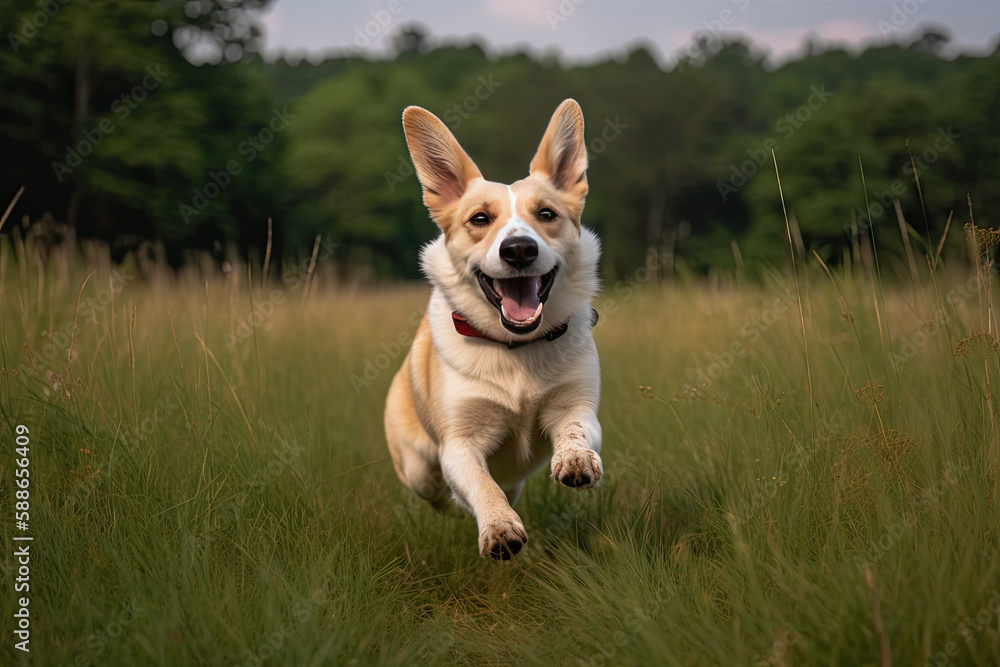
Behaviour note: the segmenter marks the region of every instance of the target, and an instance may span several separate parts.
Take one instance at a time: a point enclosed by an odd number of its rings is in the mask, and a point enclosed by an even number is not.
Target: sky
[[[777,63],[796,56],[808,34],[825,41],[857,48],[872,42],[910,38],[926,24],[945,27],[952,37],[951,52],[992,52],[1000,35],[1000,0],[660,0],[360,0],[352,3],[339,0],[276,0],[264,17],[267,56],[274,57],[281,53],[316,60],[346,47],[385,56],[391,37],[400,26],[416,22],[428,29],[434,41],[454,43],[475,38],[496,54],[523,47],[537,54],[556,52],[567,63],[588,62],[624,53],[631,44],[646,42],[665,67],[688,48],[695,36],[741,33],[768,50],[770,61]]]

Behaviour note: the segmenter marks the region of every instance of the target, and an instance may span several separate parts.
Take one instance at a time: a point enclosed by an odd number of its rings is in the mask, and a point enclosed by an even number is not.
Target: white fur
[[[592,334],[590,302],[599,286],[596,275],[601,244],[591,230],[581,227],[579,247],[571,254],[572,262],[563,264],[543,312],[546,319],[542,328],[528,337],[538,337],[562,323],[569,323],[567,332],[554,341],[537,341],[514,350],[490,340],[465,337],[455,330],[451,312],[461,312],[475,327],[504,335],[495,308],[486,301],[473,274],[452,263],[443,235],[422,249],[421,265],[433,288],[427,313],[434,347],[443,363],[435,382],[435,391],[449,398],[442,423],[424,425],[431,438],[438,443],[441,471],[456,504],[476,516],[480,531],[481,553],[497,535],[526,534],[511,506],[515,503],[527,477],[548,461],[555,477],[566,467],[588,468],[596,476],[591,485],[598,483],[604,471],[599,455],[603,438],[597,414],[600,397],[598,357]],[[514,415],[504,438],[450,440],[448,434],[468,418],[462,409],[478,399],[494,404],[504,416]],[[482,485],[475,481],[485,468],[510,504],[491,502]],[[516,455],[504,457],[497,456],[511,447]]]
[[[452,245],[444,233],[421,249],[421,267],[433,287],[426,319],[388,393],[385,416],[386,434],[395,469],[402,482],[440,510],[448,506],[448,493],[454,503],[474,514],[479,526],[479,554],[509,557],[527,541],[527,532],[513,508],[528,477],[548,461],[553,477],[570,487],[587,488],[599,484],[604,473],[601,458],[602,432],[597,417],[600,396],[599,361],[591,330],[591,302],[598,288],[599,241],[591,231],[571,221],[549,240],[517,214],[517,198],[510,186],[506,186],[513,211],[487,247],[469,243],[465,230],[444,224],[452,233]],[[545,274],[558,266],[538,327],[529,334],[513,334],[502,325],[499,311],[486,299],[476,275],[477,269],[495,279]],[[466,165],[455,176],[465,178],[475,171],[474,186],[481,186],[479,174],[442,123],[424,110],[410,108],[404,114],[407,137],[422,181],[439,177],[427,164],[442,144],[450,145],[456,162]],[[556,111],[532,165],[559,162],[549,151],[565,150],[562,134],[569,126],[578,145],[583,146],[582,115],[576,102],[567,99]],[[539,254],[527,270],[516,270],[501,259],[499,251],[501,241],[514,235],[528,236],[538,244]],[[455,330],[452,314],[458,312],[489,339],[463,336]],[[578,185],[576,215],[582,210],[587,183],[572,179]],[[440,192],[424,189],[429,208],[442,205]],[[555,340],[539,340],[563,324],[568,329]],[[512,342],[528,343],[510,349]]]
[[[512,350],[493,341],[466,337],[455,330],[451,314],[458,311],[479,329],[478,321],[487,321],[504,331],[495,308],[487,302],[475,277],[459,273],[450,260],[442,235],[422,249],[422,269],[434,287],[428,309],[428,317],[435,347],[449,368],[464,383],[450,387],[461,396],[480,396],[516,412],[527,396],[540,395],[546,386],[576,380],[595,385],[599,375],[599,364],[592,335],[590,302],[598,287],[596,273],[600,250],[598,238],[589,229],[581,228],[581,250],[579,263],[560,272],[543,310],[544,327],[523,338],[538,338],[563,323],[569,323],[568,331],[555,341],[540,341]],[[507,332],[510,339],[522,338]]]
[[[535,229],[518,215],[516,206],[517,198],[510,186],[506,185],[511,203],[512,215],[504,224],[497,234],[484,259],[480,268],[489,276],[493,278],[507,278],[527,275],[532,276],[540,276],[547,273],[560,262],[560,257],[544,240]],[[525,236],[535,241],[538,246],[538,256],[527,270],[517,270],[501,259],[500,252],[500,246],[503,241],[513,236]]]
[[[447,304],[439,306],[441,313],[435,312],[433,296],[431,303],[431,322],[432,330],[445,332],[448,328],[460,339],[451,322],[451,311],[461,313],[474,327],[498,340],[529,340],[545,334],[571,318],[574,314],[585,313],[584,320],[589,323],[590,302],[598,290],[597,267],[600,255],[600,242],[593,232],[581,225],[579,246],[557,260],[560,266],[551,293],[543,308],[541,326],[530,334],[521,335],[510,332],[501,324],[499,311],[486,301],[475,275],[473,262],[466,262],[462,267],[456,266],[446,247],[443,233],[421,249],[421,267],[424,274]],[[481,262],[484,266],[495,253],[499,261],[499,249],[491,246],[488,257]],[[435,342],[444,341],[435,334]],[[487,269],[482,269],[489,275],[496,277]]]

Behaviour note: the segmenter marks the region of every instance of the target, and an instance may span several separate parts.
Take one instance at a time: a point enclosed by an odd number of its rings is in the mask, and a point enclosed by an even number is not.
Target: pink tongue
[[[538,295],[541,285],[540,276],[525,278],[498,279],[495,281],[502,298],[501,303],[505,313],[509,319],[523,322],[533,318],[541,305]]]

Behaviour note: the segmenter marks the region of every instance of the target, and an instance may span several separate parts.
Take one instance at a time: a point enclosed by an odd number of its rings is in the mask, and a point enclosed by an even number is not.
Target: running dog
[[[405,135],[428,211],[442,233],[421,250],[421,268],[433,286],[428,309],[387,397],[384,425],[394,468],[402,483],[441,511],[455,504],[474,515],[478,523],[480,556],[508,560],[528,541],[521,519],[513,509],[528,477],[549,461],[552,478],[579,490],[600,484],[604,472],[600,455],[602,432],[597,416],[600,395],[599,360],[591,330],[597,316],[590,303],[598,288],[597,269],[601,246],[595,234],[580,224],[588,187],[583,113],[577,102],[568,98],[555,111],[530,166],[528,176],[510,185],[487,181],[444,123],[425,109],[409,106],[402,115]]]

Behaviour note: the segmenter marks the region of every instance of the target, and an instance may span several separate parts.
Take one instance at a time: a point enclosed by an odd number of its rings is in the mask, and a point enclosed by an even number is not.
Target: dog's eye
[[[469,220],[470,223],[477,227],[483,227],[488,225],[492,222],[489,217],[486,213],[480,212],[472,216]]]
[[[541,221],[548,222],[555,220],[557,216],[555,212],[549,208],[543,208],[537,212],[537,216]]]

